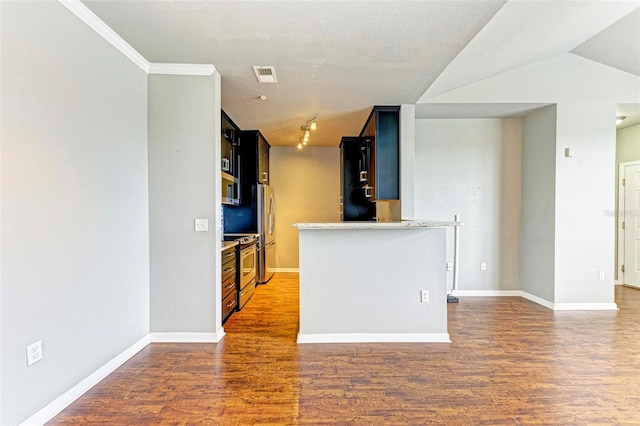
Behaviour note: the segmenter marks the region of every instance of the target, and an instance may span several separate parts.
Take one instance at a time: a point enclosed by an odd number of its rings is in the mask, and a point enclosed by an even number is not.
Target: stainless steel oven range
[[[228,241],[238,241],[237,255],[238,263],[237,267],[238,299],[238,310],[242,309],[244,306],[253,295],[255,291],[258,263],[258,247],[259,239],[258,234],[225,234],[224,239]]]

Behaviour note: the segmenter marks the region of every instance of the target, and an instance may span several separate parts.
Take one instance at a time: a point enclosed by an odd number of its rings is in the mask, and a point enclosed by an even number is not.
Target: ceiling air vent
[[[272,66],[253,66],[254,72],[259,83],[277,83],[277,80],[275,72],[275,68]]]

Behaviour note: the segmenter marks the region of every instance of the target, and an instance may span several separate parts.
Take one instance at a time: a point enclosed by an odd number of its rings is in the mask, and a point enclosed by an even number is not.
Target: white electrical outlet
[[[424,303],[429,301],[429,291],[427,290],[421,290],[420,293],[420,299],[421,303]]]
[[[487,263],[485,262],[481,262],[480,265],[480,270],[484,271],[487,270]]]
[[[600,280],[605,280],[605,272],[603,271],[599,271],[598,278]]]
[[[446,271],[452,271],[453,269],[453,263],[451,262],[447,262],[446,265]]]
[[[39,361],[43,358],[42,343],[41,340],[31,344],[27,346],[27,365],[29,366]]]
[[[194,228],[195,232],[207,232],[208,230],[208,219],[195,219]]]

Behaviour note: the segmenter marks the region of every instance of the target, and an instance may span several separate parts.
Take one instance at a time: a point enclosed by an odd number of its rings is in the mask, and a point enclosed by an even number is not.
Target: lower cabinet
[[[222,322],[224,323],[234,311],[238,305],[237,278],[237,265],[236,246],[231,246],[222,251],[222,299],[221,308]]]
[[[253,280],[240,289],[238,293],[239,295],[238,306],[238,310],[242,309],[244,306],[253,295],[255,291],[256,283],[254,278]]]

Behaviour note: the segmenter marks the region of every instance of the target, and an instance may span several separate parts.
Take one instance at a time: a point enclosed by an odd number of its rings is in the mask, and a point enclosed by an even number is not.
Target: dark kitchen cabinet
[[[261,133],[257,130],[250,131],[241,131],[242,165],[245,169],[242,176],[247,177],[251,180],[253,184],[258,183],[269,184],[269,155],[270,145]]]
[[[366,138],[356,137],[343,137],[340,144],[341,164],[341,191],[340,195],[341,211],[341,221],[367,221],[374,220],[375,214],[375,205],[367,194],[369,165],[370,145]]]
[[[363,188],[372,200],[399,200],[399,130],[400,106],[374,106],[360,134],[361,138],[366,141],[367,147],[366,167],[367,183]]]
[[[341,162],[341,192],[340,196],[341,216],[342,221],[367,221],[376,220],[376,200],[399,200],[399,132],[400,106],[374,106],[359,136],[355,137],[343,137],[340,144]]]
[[[269,155],[270,145],[261,133],[257,130],[240,132],[240,191],[242,195],[239,205],[224,205],[224,233],[257,233],[257,208],[258,184],[269,184]]]
[[[241,189],[240,180],[240,130],[225,112],[221,111],[221,126],[222,130],[221,141],[222,203],[228,205],[238,205],[240,202]]]
[[[224,323],[232,313],[238,305],[237,288],[237,267],[236,246],[230,246],[223,250],[221,263],[222,267],[221,280],[222,278],[222,297],[221,310],[222,322]]]
[[[270,146],[264,137],[257,131],[258,157],[258,182],[268,185],[269,183],[269,154]]]

